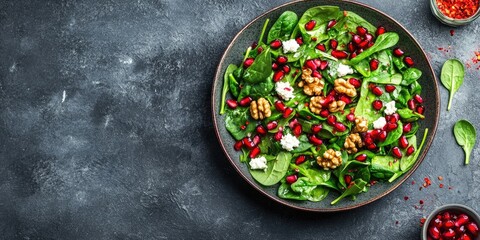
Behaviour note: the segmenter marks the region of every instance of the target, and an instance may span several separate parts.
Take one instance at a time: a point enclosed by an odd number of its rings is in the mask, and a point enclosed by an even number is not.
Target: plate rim
[[[295,0],[277,6],[270,9],[259,15],[250,21],[243,27],[238,32],[230,41],[227,47],[224,51],[216,68],[211,94],[211,112],[214,126],[215,134],[224,154],[238,174],[251,186],[262,194],[280,205],[287,206],[294,209],[309,212],[317,212],[321,213],[332,212],[340,212],[355,209],[366,205],[381,199],[395,190],[407,180],[417,169],[424,160],[435,138],[440,117],[440,95],[438,85],[437,77],[428,57],[424,50],[420,45],[415,37],[400,23],[385,13],[373,7],[363,3],[356,2],[349,0],[343,0],[340,2],[356,5],[374,11],[398,25],[413,41],[413,42],[427,61],[428,68],[433,75],[434,88],[436,101],[435,109],[437,109],[433,129],[429,130],[431,136],[427,141],[419,158],[411,169],[404,175],[403,179],[401,179],[384,192],[371,198],[366,201],[344,207],[334,208],[309,208],[296,205],[276,198],[262,189],[259,184],[249,179],[237,165],[228,152],[218,130],[219,126],[216,115],[215,103],[217,86],[216,82],[222,74],[221,70],[221,66],[225,59],[229,50],[233,47],[233,44],[242,33],[250,26],[261,18],[283,7],[299,3],[312,1],[310,0]]]

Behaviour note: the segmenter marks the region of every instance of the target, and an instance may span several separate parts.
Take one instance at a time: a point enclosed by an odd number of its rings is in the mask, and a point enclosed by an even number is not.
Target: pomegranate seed
[[[255,145],[250,138],[246,137],[242,139],[243,146],[244,146],[251,150],[252,149],[256,146]]]
[[[369,41],[366,47],[366,49],[367,49],[373,46],[374,44],[374,42],[370,41]]]
[[[437,218],[436,218],[433,223],[435,227],[440,228],[443,226],[443,223],[441,219]]]
[[[317,71],[316,70],[312,72],[312,76],[316,78],[322,79],[322,75]]]
[[[377,70],[379,66],[379,61],[376,59],[372,59],[370,62],[370,69],[373,71]]]
[[[433,226],[429,228],[428,232],[431,237],[435,239],[439,239],[440,237],[440,233],[439,229],[434,226]]]
[[[423,103],[423,99],[420,95],[416,94],[413,96],[413,98],[417,103],[422,104]]]
[[[298,37],[294,40],[296,40],[297,44],[302,45],[303,43],[303,38],[302,37]]]
[[[319,67],[320,70],[325,70],[328,66],[328,61],[321,61]]]
[[[286,108],[285,104],[281,101],[277,100],[274,104],[276,109],[281,112],[283,112]]]
[[[283,118],[287,118],[292,114],[293,110],[292,108],[288,107],[284,110],[283,114]]]
[[[399,148],[397,147],[393,147],[392,150],[392,155],[397,158],[401,158],[402,156],[402,154]]]
[[[267,123],[267,128],[268,130],[272,130],[276,128],[278,125],[279,124],[275,121],[270,121],[272,122]]]
[[[385,128],[384,126],[385,130],[389,132],[394,130],[399,126],[397,125],[399,124],[395,123],[388,122],[385,126]]]
[[[336,131],[340,132],[344,132],[346,130],[346,126],[343,124],[339,122],[338,122],[334,124],[334,127]]]
[[[404,51],[399,48],[395,48],[393,51],[394,56],[399,57],[403,56],[404,55]]]
[[[479,229],[476,223],[472,222],[471,222],[466,226],[468,231],[474,236],[476,237],[478,234]]]
[[[276,71],[277,70],[279,69],[279,65],[275,62],[273,62],[272,65],[272,70]]]
[[[373,101],[372,106],[375,110],[379,111],[383,106],[383,105],[382,101],[378,100],[374,100],[376,101]]]
[[[312,125],[311,129],[314,134],[316,134],[320,132],[323,128],[323,126],[319,124],[315,124],[313,125]]]
[[[352,113],[351,113],[347,115],[346,118],[348,121],[353,122],[355,121],[355,115]]]
[[[282,70],[278,70],[280,71],[276,71],[273,76],[273,81],[276,82],[277,82],[283,79],[285,75],[285,72]]]
[[[347,48],[350,53],[352,53],[356,50],[353,42],[349,42],[347,45]]]
[[[362,49],[366,48],[369,42],[370,41],[365,40],[361,41],[358,45],[357,43],[357,46]]]
[[[379,26],[376,31],[376,36],[382,35],[383,34],[387,31],[386,30],[383,26]]]
[[[407,106],[408,104],[409,109],[414,110],[415,110],[416,106],[416,105],[413,99],[411,99],[407,101]]]
[[[460,238],[460,240],[471,240],[471,238],[468,234],[464,233]]]
[[[299,124],[297,124],[297,126],[296,124],[292,130],[293,134],[297,137],[301,135],[302,131],[302,126]]]
[[[249,67],[253,64],[254,60],[254,58],[248,58],[244,61],[243,66],[244,68],[248,68]]]
[[[450,229],[449,229],[441,235],[446,238],[451,238],[455,237],[456,234],[454,230]]]
[[[407,124],[403,125],[403,133],[407,133],[411,131],[412,125],[411,123],[405,123]]]
[[[311,20],[305,24],[305,28],[308,32],[309,31],[313,30],[316,24],[316,21],[315,20]]]
[[[366,161],[367,157],[367,155],[365,154],[361,154],[357,156],[354,158],[358,161],[362,162]]]
[[[371,137],[371,138],[376,139],[378,138],[378,136],[382,130],[378,129],[374,129],[373,131],[372,129],[370,133]]]
[[[399,121],[400,117],[401,116],[397,113],[395,113],[391,115],[392,119],[392,122],[394,119],[394,122],[391,123],[395,123]]]
[[[324,52],[326,51],[326,48],[324,44],[320,44],[320,43],[316,45],[316,49],[317,49]]]
[[[259,55],[262,51],[263,53],[263,47],[259,47],[257,48],[257,52]]]
[[[408,147],[408,148],[406,152],[407,157],[408,156],[412,155],[415,151],[415,148],[412,146]]]
[[[287,57],[283,56],[279,56],[276,60],[279,65],[283,65],[287,63],[288,61]]]
[[[443,215],[443,220],[450,220],[451,216],[449,212],[444,212]]]
[[[256,147],[261,141],[261,139],[259,135],[255,135],[252,140],[253,143]]]
[[[414,61],[413,60],[411,57],[408,56],[404,58],[404,62],[408,67],[412,67],[414,65]]]
[[[296,158],[295,163],[297,165],[299,165],[306,161],[306,157],[305,155],[301,155]]]
[[[314,62],[317,67],[318,70],[319,65],[320,67],[321,61],[321,60],[317,58],[318,59],[313,59]]]
[[[394,85],[385,85],[385,91],[389,93],[393,92],[396,88]]]
[[[358,35],[353,35],[352,40],[354,43],[358,45],[362,40],[360,36]]]
[[[356,53],[359,54],[363,52],[364,50],[360,48],[361,49],[357,49]]]
[[[373,36],[371,34],[367,33],[366,35],[365,33],[365,37],[364,40],[366,40],[370,42],[373,40]]]
[[[375,86],[371,89],[373,93],[377,96],[381,96],[383,93],[383,91],[377,86]]]
[[[286,177],[286,181],[288,184],[292,184],[298,180],[298,178],[296,174],[291,174],[293,175],[290,175]]]
[[[328,117],[330,113],[328,109],[325,109],[320,112],[320,116],[324,118]]]
[[[352,59],[356,57],[357,55],[357,53],[355,52],[350,54],[349,59]]]
[[[312,69],[310,70],[315,71],[317,69],[317,65],[316,65],[314,60],[307,60],[306,62],[305,60],[305,65],[306,67]]]
[[[289,66],[288,65],[284,65],[282,68],[283,71],[288,74],[290,71],[291,70]]]
[[[284,134],[280,131],[279,131],[275,134],[274,135],[274,140],[279,141],[282,139],[283,135]]]
[[[459,227],[465,224],[469,221],[469,217],[468,216],[464,214],[460,214],[457,218],[456,223],[455,221],[455,226],[458,227]]]
[[[332,20],[330,20],[327,25],[327,30],[333,27],[338,22],[334,19]]]
[[[366,36],[364,35],[368,33],[368,30],[362,26],[358,26],[356,29],[358,34],[361,36]]]
[[[375,143],[370,143],[372,144],[367,145],[367,149],[372,150],[376,150],[377,146]]]
[[[237,101],[232,99],[228,99],[226,102],[227,106],[232,109],[235,109],[238,105]]]
[[[298,120],[295,118],[293,120],[289,122],[288,126],[292,129],[297,125],[299,125],[300,124]]]
[[[347,105],[351,103],[352,102],[351,98],[343,94],[342,94],[338,97],[339,101],[342,101],[346,103],[344,104],[348,104]]]
[[[387,132],[385,131],[381,131],[378,136],[379,137],[377,137],[380,142],[384,142],[386,140],[387,136]]]
[[[424,114],[425,108],[424,106],[418,106],[416,110],[417,112],[418,113],[423,115]]]
[[[256,128],[256,132],[261,135],[265,135],[267,134],[267,130],[262,125],[258,125]]]
[[[240,141],[236,141],[234,145],[234,149],[237,151],[240,151],[243,146],[243,144],[242,140],[238,140]]]
[[[332,49],[336,49],[338,45],[338,41],[334,39],[331,39],[330,42],[330,46]]]
[[[315,135],[311,135],[310,137],[309,135],[309,141],[313,144],[317,146],[322,145],[323,143],[323,141],[316,136]]]
[[[327,118],[327,123],[332,126],[334,126],[337,120],[337,119],[335,115],[329,115]]]
[[[350,175],[345,175],[344,178],[344,180],[347,186],[351,184],[350,183],[352,182],[352,176]]]
[[[404,149],[407,148],[409,143],[408,142],[407,138],[405,136],[401,136],[398,141],[398,145],[402,148]]]
[[[331,53],[332,56],[338,59],[344,59],[348,57],[348,53],[344,51],[335,50],[334,49]]]
[[[239,105],[243,107],[250,105],[250,104],[253,99],[251,97],[247,96],[248,97],[245,97],[239,101]]]
[[[273,40],[270,44],[270,47],[273,49],[277,49],[281,47],[282,46],[282,42],[278,39]]]
[[[361,83],[358,79],[354,78],[350,78],[349,81],[350,85],[351,84],[356,88],[357,88],[361,87]]]

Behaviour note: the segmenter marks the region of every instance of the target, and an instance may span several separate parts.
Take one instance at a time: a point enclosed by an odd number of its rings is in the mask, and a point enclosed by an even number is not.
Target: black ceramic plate
[[[437,81],[428,59],[418,43],[410,33],[396,21],[387,15],[369,6],[355,2],[332,0],[311,0],[290,2],[272,9],[256,18],[244,27],[234,38],[224,53],[217,68],[212,91],[212,112],[216,134],[227,157],[232,165],[240,175],[244,179],[257,190],[278,203],[298,209],[310,211],[325,212],[348,210],[365,205],[381,198],[394,190],[407,179],[417,168],[423,160],[435,136],[439,114],[439,97]],[[298,201],[287,200],[279,198],[276,193],[278,186],[264,187],[257,183],[251,176],[245,164],[239,162],[239,153],[233,149],[234,140],[225,128],[224,120],[225,116],[219,114],[223,77],[226,67],[231,63],[237,64],[242,61],[242,55],[251,42],[257,39],[264,22],[268,18],[274,21],[286,10],[295,11],[300,17],[307,9],[321,5],[336,5],[342,9],[355,12],[376,26],[383,26],[389,31],[393,31],[399,34],[401,41],[396,45],[406,51],[415,61],[415,67],[422,71],[423,75],[419,82],[423,88],[422,95],[425,99],[426,119],[420,122],[419,134],[423,134],[425,128],[429,128],[429,133],[424,147],[414,167],[400,178],[392,183],[379,183],[375,185],[366,193],[359,194],[355,201],[345,199],[332,207],[329,203],[339,195],[333,192],[324,200],[320,202]]]

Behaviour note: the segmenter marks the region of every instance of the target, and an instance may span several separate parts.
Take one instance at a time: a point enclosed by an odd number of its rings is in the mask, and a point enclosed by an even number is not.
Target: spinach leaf
[[[228,83],[230,92],[234,97],[238,97],[240,90],[239,85],[237,81],[233,75],[234,74],[229,74],[228,76],[229,80]]]
[[[355,109],[355,116],[361,116],[365,117],[368,121],[368,123],[371,123],[383,115],[379,112],[374,110],[371,106],[372,102],[376,99],[376,97],[368,88],[369,83],[365,78],[364,80],[361,87],[360,93],[360,97],[358,101],[357,105]]]
[[[311,201],[316,202],[323,200],[328,195],[329,191],[329,189],[321,186],[317,186],[317,184],[313,183],[306,177],[300,177],[297,181],[291,184],[291,189],[296,192],[300,193],[300,195],[306,199]]]
[[[254,98],[257,98],[269,96],[273,89],[274,89],[275,85],[272,79],[272,75],[271,75],[268,77],[263,81],[259,83],[255,84],[248,84],[249,85],[251,85],[249,95]],[[247,85],[247,83],[245,84],[246,85]]]
[[[402,85],[408,85],[416,81],[422,76],[422,72],[418,69],[416,68],[409,68],[403,72],[403,78]]]
[[[456,140],[459,145],[464,149],[465,155],[465,164],[467,165],[469,164],[470,156],[476,141],[476,132],[475,128],[471,123],[466,120],[460,120],[454,125],[454,129],[453,129]]]
[[[360,193],[365,190],[364,189],[367,183],[367,182],[361,179],[356,179],[351,186],[344,191],[341,196],[331,202],[331,205],[334,205],[344,198],[348,196],[352,196]]]
[[[343,16],[342,12],[339,7],[335,6],[318,6],[309,9],[303,14],[298,23],[298,27],[305,41],[310,41],[310,36],[315,36],[318,38],[317,41],[320,41],[329,37],[326,33],[326,23],[333,19],[338,19]],[[311,20],[316,20],[316,26],[310,31],[305,30],[305,24]]]
[[[266,49],[259,55],[255,58],[255,60],[251,66],[246,69],[244,73],[243,78],[247,83],[252,83],[252,84],[261,82],[266,80],[272,73],[272,67],[271,69],[272,62],[272,58],[269,49]]]
[[[260,170],[253,170],[249,169],[252,176],[256,181],[265,186],[271,186],[279,182],[285,175],[288,169],[289,164],[292,157],[292,154],[285,152],[279,152],[275,160],[267,162],[267,167],[266,171]]]
[[[255,128],[255,124],[250,124],[246,125],[246,129],[244,130],[241,129],[241,126],[244,126],[247,121],[253,123],[254,121],[250,116],[249,112],[249,108],[237,108],[237,109],[229,111],[227,113],[225,120],[226,124],[226,128],[229,132],[236,140],[240,140],[247,136],[248,133],[252,132]]]
[[[400,160],[400,169],[402,172],[412,167],[415,162],[415,154],[413,154],[409,156],[407,156],[406,151],[406,149],[403,149],[402,152],[403,156]],[[409,144],[414,147],[417,148],[417,140],[415,135],[414,135],[407,139]]]
[[[371,162],[370,171],[372,176],[378,179],[387,179],[391,177],[397,172],[401,169],[400,168],[399,161],[396,161],[394,157],[390,156],[386,156],[378,155],[373,158]]]
[[[365,59],[352,66],[361,74],[365,77],[370,77],[371,73],[370,64],[369,66],[369,61],[366,59]]]
[[[452,100],[455,93],[460,87],[462,84],[464,80],[464,68],[463,63],[456,59],[448,59],[444,64],[441,71],[441,81],[445,88],[447,88],[450,92],[447,110],[450,110]]]
[[[402,121],[407,122],[413,122],[418,120],[419,119],[423,119],[425,118],[424,115],[418,113],[408,108],[401,108],[403,109],[398,109],[397,112],[402,120]]]
[[[401,121],[397,121],[398,127],[394,130],[388,133],[387,137],[385,140],[385,141],[379,143],[378,146],[382,147],[383,146],[387,146],[395,142],[402,136],[403,132],[403,125]]]
[[[224,75],[224,80],[222,92],[221,104],[220,115],[224,114],[225,113],[225,109],[226,95],[229,89],[230,83],[229,79],[230,81],[229,75],[233,73],[237,68],[237,66],[233,64],[230,64],[227,68]]]
[[[314,145],[310,143],[306,135],[303,134],[298,138],[300,142],[299,146],[295,148],[295,149],[290,152],[294,153],[298,153],[306,151],[311,147]]]
[[[393,56],[393,62],[394,64],[400,72],[404,72],[404,71],[409,68],[406,65],[403,61],[403,57],[397,57]]]
[[[364,82],[366,79],[366,81],[378,84],[386,84],[399,85],[402,81],[402,75],[400,74],[395,74],[391,75],[386,73],[382,73],[382,74],[364,79]]]
[[[281,184],[277,192],[277,193],[279,197],[284,199],[299,200],[307,200],[305,196],[303,196],[299,193],[295,192],[292,190],[290,185],[285,182]]]
[[[296,26],[298,21],[298,17],[297,14],[291,11],[284,11],[279,17],[270,29],[268,33],[267,39],[267,43],[269,43],[276,39],[287,40],[290,38],[290,35],[293,31]]]
[[[347,15],[345,18],[345,24],[349,32],[356,32],[356,28],[359,26],[363,26],[364,27],[372,34],[374,34],[376,32],[377,28],[367,21],[355,13],[350,11],[347,11]]]
[[[395,45],[399,41],[399,37],[397,33],[391,32],[387,32],[377,37],[377,38],[374,45],[361,53],[354,58],[350,60],[351,65],[352,64],[356,64],[362,60],[368,57],[374,53],[391,47]]]

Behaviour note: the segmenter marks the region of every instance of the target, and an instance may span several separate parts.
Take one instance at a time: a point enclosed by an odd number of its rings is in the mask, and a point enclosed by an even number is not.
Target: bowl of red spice
[[[480,9],[479,4],[480,0],[430,0],[430,5],[432,12],[436,17],[439,20],[443,23],[450,26],[459,26],[467,24],[477,19],[480,15]]]
[[[423,226],[422,233],[422,240],[441,239],[451,239],[474,240],[480,239],[479,225],[480,223],[480,216],[472,209],[466,206],[459,204],[449,204],[438,208],[429,215]]]

